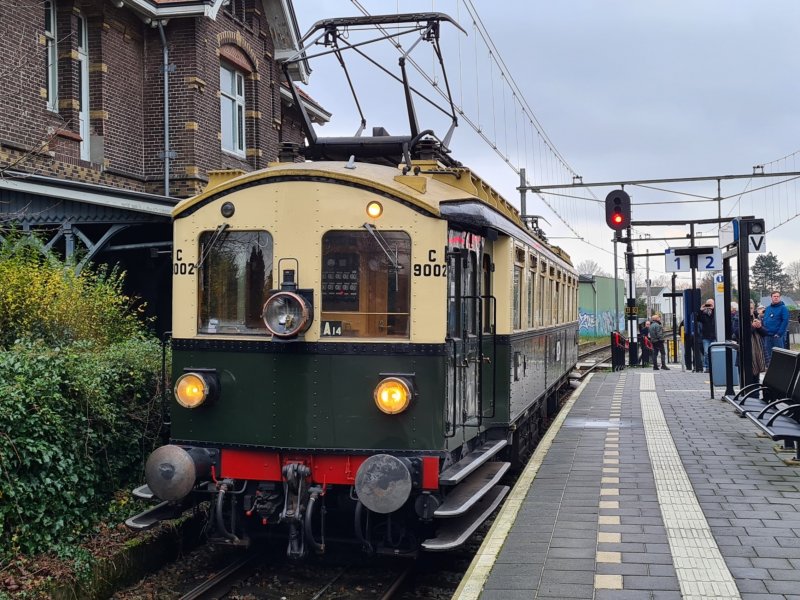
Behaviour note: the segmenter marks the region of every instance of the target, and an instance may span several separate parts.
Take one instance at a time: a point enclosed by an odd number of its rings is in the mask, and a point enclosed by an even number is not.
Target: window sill
[[[239,160],[243,162],[247,162],[248,160],[246,154],[243,153],[241,154],[235,152],[221,147],[221,152],[225,155]]]

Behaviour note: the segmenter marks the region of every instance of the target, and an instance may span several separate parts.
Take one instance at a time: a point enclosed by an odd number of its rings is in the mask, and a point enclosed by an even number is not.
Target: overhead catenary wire
[[[538,155],[539,173],[545,174],[548,180],[555,180],[558,171],[565,170],[571,178],[577,177],[576,173],[560,153],[545,132],[513,78],[472,3],[468,0],[461,0],[473,24],[473,30],[486,46],[490,72],[492,112],[492,140],[487,134],[486,128],[481,126],[480,117],[480,83],[476,77],[476,100],[475,119],[471,118],[464,109],[463,101],[455,107],[458,118],[468,124],[486,144],[490,146],[501,160],[518,175],[522,161],[517,157],[518,164],[514,164],[510,157],[507,127],[504,136],[505,152],[501,147],[498,132],[496,102],[494,86],[494,71],[496,66],[501,75],[501,82],[505,82],[516,96],[521,111],[536,134],[540,148]],[[609,250],[591,242],[578,232],[570,222],[578,220],[574,214],[566,218],[558,208],[544,198],[541,194],[536,194],[545,206],[574,234],[583,242],[610,254]],[[445,93],[412,57],[406,56],[407,63],[413,67],[431,87],[444,97]],[[363,15],[371,15],[359,0],[350,0]],[[478,47],[475,42],[475,56],[476,73],[480,72]],[[574,204],[565,206],[568,212],[579,212]],[[402,52],[402,46],[396,41],[392,43],[398,51]],[[588,226],[586,230],[594,233],[594,228]],[[585,210],[581,215],[585,218]],[[379,30],[383,31],[382,27],[378,26]],[[594,195],[590,189],[589,194]]]

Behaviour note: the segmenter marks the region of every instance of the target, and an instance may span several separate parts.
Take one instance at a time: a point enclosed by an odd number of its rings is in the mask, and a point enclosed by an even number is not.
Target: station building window
[[[212,334],[266,334],[266,327],[262,318],[263,307],[273,287],[273,238],[267,231],[216,231],[202,232],[200,239],[198,266],[198,332]],[[187,271],[193,268],[187,263],[177,263],[178,268],[185,264]],[[192,274],[187,272],[178,275]]]
[[[322,238],[321,293],[321,315],[320,332],[323,337],[336,336],[367,338],[385,337],[406,338],[410,337],[410,279],[411,239],[407,233],[400,231],[373,231],[329,231]]]
[[[46,85],[45,86],[48,111],[58,112],[58,64],[57,25],[57,18],[55,0],[45,0],[44,6],[45,16],[44,22],[45,52],[45,63],[46,67],[45,76]]]
[[[236,20],[246,24],[247,0],[229,0],[225,6],[223,11]]]
[[[221,126],[221,146],[223,150],[241,157],[245,157],[245,138],[246,134],[245,127],[246,106],[245,99],[245,74],[233,66],[226,63],[220,63],[220,104]]]
[[[77,25],[76,33],[77,45],[78,79],[77,89],[79,104],[78,118],[79,122],[79,133],[81,137],[80,150],[80,156],[82,160],[89,161],[91,157],[90,140],[90,102],[89,79],[89,44],[87,20],[84,16],[79,14],[76,21]]]

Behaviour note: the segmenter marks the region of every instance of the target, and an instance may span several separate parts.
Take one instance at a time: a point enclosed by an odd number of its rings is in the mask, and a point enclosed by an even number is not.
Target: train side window
[[[544,263],[542,263],[539,279],[538,286],[539,295],[538,300],[537,321],[537,325],[541,326],[545,325],[545,287],[546,280]]]
[[[483,333],[494,333],[493,312],[493,305],[490,297],[492,294],[492,269],[491,256],[484,253],[482,261],[483,285],[483,305],[484,309],[483,320]]]
[[[267,231],[218,231],[203,232],[200,236],[198,279],[198,332],[212,334],[263,334],[267,332],[262,317],[263,306],[273,285],[272,271],[273,261],[273,238]],[[187,265],[188,270],[194,270],[194,265]]]
[[[329,231],[322,237],[321,294],[322,306],[320,330],[323,337],[332,336],[355,337],[393,337],[408,338],[410,334],[410,275],[411,239],[407,233],[396,231],[379,231],[380,238],[388,250],[384,250],[370,231]]]

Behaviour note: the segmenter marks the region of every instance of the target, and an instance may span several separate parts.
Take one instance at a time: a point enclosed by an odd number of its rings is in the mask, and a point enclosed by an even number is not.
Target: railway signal
[[[615,231],[620,231],[630,226],[631,216],[630,196],[622,189],[614,190],[608,194],[605,201],[606,207],[606,221],[608,226]]]

